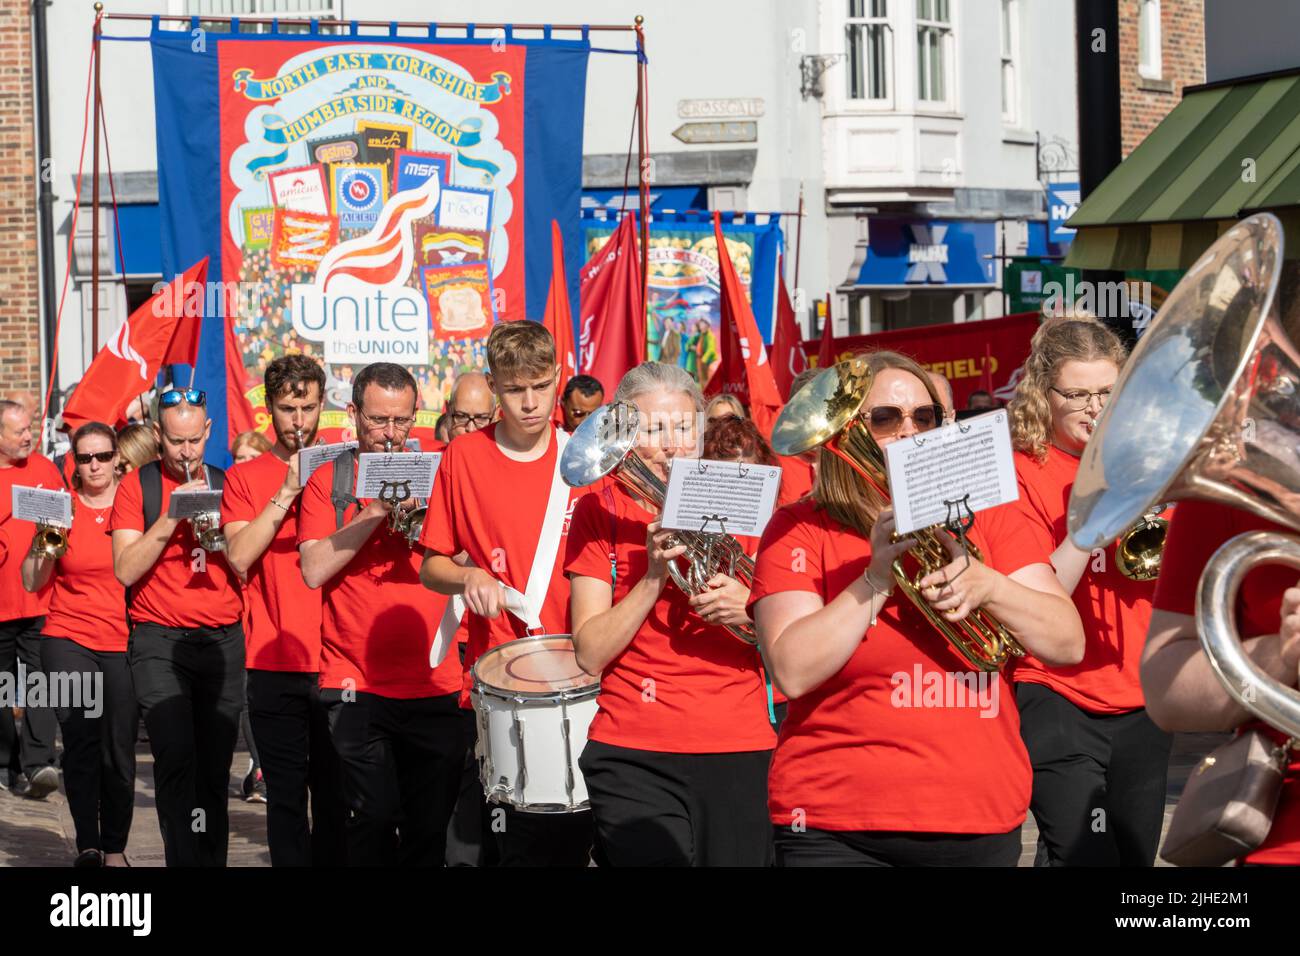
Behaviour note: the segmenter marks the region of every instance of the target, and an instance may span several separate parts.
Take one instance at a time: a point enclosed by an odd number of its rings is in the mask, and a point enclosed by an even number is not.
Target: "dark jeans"
[[[1021,731],[1034,771],[1031,808],[1040,831],[1037,865],[1078,866],[1153,866],[1163,819],[1168,761],[1173,736],[1158,729],[1143,709],[1115,715],[1099,715],[1084,711],[1050,688],[1034,683],[1016,684],[1016,699],[1021,721]]]
[[[814,829],[795,831],[789,826],[774,827],[777,865],[783,867],[827,867],[838,866],[893,867],[953,866],[1016,867],[1021,851],[1020,828],[1001,834],[961,834],[873,831],[829,831]]]
[[[343,866],[345,813],[342,797],[339,763],[329,736],[328,717],[318,689],[318,674],[254,670],[247,673],[248,716],[258,743],[260,760],[267,791],[267,839],[273,866]]]
[[[221,628],[172,629],[149,623],[137,623],[132,629],[128,651],[136,694],[143,712],[154,760],[155,797],[167,866],[226,866],[229,827],[227,807],[229,778],[243,700],[245,647],[242,626],[236,622]]]
[[[34,707],[28,702],[25,707],[21,736],[7,701],[5,706],[0,706],[0,774],[7,768],[15,772],[24,772],[30,777],[42,768],[55,765],[55,741],[58,721],[52,708]],[[45,617],[30,617],[0,621],[0,674],[12,675],[5,681],[17,688],[18,661],[25,666],[29,683],[33,674],[41,672],[40,649],[40,634]]]
[[[455,804],[463,764],[464,740],[457,694],[400,700],[363,692],[348,692],[324,688],[320,693],[327,711],[331,737],[341,765],[343,801],[347,811],[346,836],[347,864],[354,866],[443,866],[445,857],[447,826]]]
[[[55,712],[63,733],[64,747],[62,766],[70,813],[75,823],[77,850],[97,849],[107,854],[125,851],[133,815],[135,768],[135,740],[140,718],[127,653],[93,651],[67,638],[45,636],[41,642],[42,669],[48,674],[89,675],[96,687],[94,698],[59,702]]]
[[[767,773],[772,751],[708,754],[663,753],[614,746],[589,740],[579,761],[590,795],[597,839],[596,858],[599,865],[628,866],[770,866],[772,858],[772,833],[767,811]]]

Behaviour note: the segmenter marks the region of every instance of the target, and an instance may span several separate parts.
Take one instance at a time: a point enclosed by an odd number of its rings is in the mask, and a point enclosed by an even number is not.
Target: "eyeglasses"
[[[1093,397],[1097,397],[1099,406],[1104,406],[1111,395],[1111,388],[1107,388],[1096,391],[1089,391],[1082,389],[1071,389],[1066,392],[1051,385],[1050,390],[1061,396],[1067,408],[1072,411],[1080,411],[1086,409]]]
[[[193,389],[171,389],[162,393],[159,399],[160,408],[170,408],[179,405],[183,402],[190,405],[201,406],[206,406],[206,394],[203,390]]]
[[[453,424],[461,426],[468,426],[472,424],[478,428],[483,428],[492,423],[493,417],[492,413],[475,415],[461,412],[451,412],[450,417]]]
[[[918,431],[927,431],[933,429],[942,422],[944,414],[943,406],[938,404],[925,404],[913,408],[909,413],[897,405],[881,405],[870,408],[868,414],[869,426],[872,432],[884,436],[896,434],[901,429],[905,419],[910,419]]]
[[[358,414],[372,429],[385,430],[391,425],[398,431],[404,431],[413,425],[415,418],[403,416],[377,418],[369,415],[358,408]]]
[[[111,451],[106,451],[97,453],[75,453],[74,458],[77,465],[88,465],[93,459],[101,463],[109,463],[117,452]]]

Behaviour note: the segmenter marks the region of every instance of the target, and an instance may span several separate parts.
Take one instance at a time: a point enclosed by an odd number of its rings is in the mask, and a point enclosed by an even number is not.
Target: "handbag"
[[[1208,754],[1191,773],[1173,815],[1160,855],[1166,862],[1177,866],[1220,867],[1258,848],[1268,836],[1278,804],[1292,740],[1278,746],[1265,731],[1252,728]]]

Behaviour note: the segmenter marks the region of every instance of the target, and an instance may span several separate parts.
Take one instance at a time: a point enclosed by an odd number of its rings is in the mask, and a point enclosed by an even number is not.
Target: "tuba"
[[[884,455],[859,413],[871,387],[872,373],[863,359],[849,359],[827,369],[804,387],[786,405],[773,428],[771,448],[782,456],[796,456],[819,445],[848,464],[864,481],[869,502],[882,510],[890,501]],[[940,525],[912,532],[918,544],[892,564],[893,577],[909,599],[965,660],[978,670],[991,672],[1000,669],[1010,658],[1023,656],[1025,650],[991,614],[979,608],[959,623],[947,621],[920,595],[919,581],[952,561],[942,536],[953,534]],[[970,542],[965,543],[973,560],[982,560],[979,550]]]
[[[667,485],[633,452],[640,427],[640,417],[635,405],[615,402],[605,405],[589,415],[573,433],[562,454],[560,466],[563,480],[571,487],[585,487],[610,474],[637,496],[662,509]],[[686,553],[668,564],[668,572],[675,585],[688,595],[704,593],[708,580],[720,572],[749,586],[754,577],[754,563],[734,537],[724,533],[693,531],[675,531],[678,542],[687,548]],[[750,644],[758,643],[752,624],[724,626],[730,634]]]
[[[201,548],[210,553],[226,551],[227,542],[221,528],[221,515],[219,511],[201,513],[193,516],[189,519],[193,533]],[[190,462],[187,460],[183,462],[187,482],[192,480]]]
[[[1210,246],[1175,287],[1130,356],[1082,456],[1068,510],[1069,531],[1076,545],[1088,550],[1108,544],[1158,502],[1200,498],[1239,508],[1300,532],[1300,355],[1284,326],[1279,302],[1300,303],[1289,268],[1284,294],[1279,294],[1283,276],[1283,232],[1278,218],[1264,212],[1239,221]],[[1214,671],[1227,693],[1247,711],[1286,734],[1300,735],[1300,693],[1265,674],[1245,653],[1233,617],[1238,589],[1247,572],[1262,564],[1285,564],[1300,571],[1300,538],[1258,530],[1232,538],[1213,555],[1201,578],[1197,600],[1198,637]]]

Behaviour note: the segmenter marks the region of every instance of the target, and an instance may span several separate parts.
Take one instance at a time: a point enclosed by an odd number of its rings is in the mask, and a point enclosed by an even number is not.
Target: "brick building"
[[[36,162],[30,5],[24,0],[0,0],[0,60],[6,67],[0,74],[0,394],[18,390],[40,390],[41,366],[38,253],[37,248]]]
[[[1205,45],[1203,0],[1119,0],[1121,112],[1123,154],[1126,158],[1132,151],[1180,101],[1183,88],[1205,82]]]

